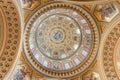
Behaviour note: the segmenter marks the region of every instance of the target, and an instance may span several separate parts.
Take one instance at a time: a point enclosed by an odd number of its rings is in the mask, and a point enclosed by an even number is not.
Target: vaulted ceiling
[[[0,0],[0,80],[25,80],[23,79],[30,80],[120,80],[120,23],[120,0],[110,0],[112,1],[106,0]]]

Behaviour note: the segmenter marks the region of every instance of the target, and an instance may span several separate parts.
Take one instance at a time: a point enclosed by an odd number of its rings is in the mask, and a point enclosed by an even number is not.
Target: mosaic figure
[[[105,17],[109,17],[113,16],[116,11],[115,7],[111,4],[106,4],[108,5],[102,5],[102,7],[97,11],[101,12],[102,16],[101,14],[102,19],[105,19]]]
[[[95,14],[98,19],[101,20],[109,22],[110,21],[118,14],[118,12],[114,5],[112,4],[105,4],[101,5],[98,5],[96,8]]]
[[[22,0],[21,4],[22,2],[22,7],[25,8],[31,8],[34,3],[36,3],[37,0]]]
[[[28,80],[28,78],[26,77],[29,72],[25,71],[25,67],[23,66],[22,65],[21,69],[17,69],[17,71],[15,75],[14,76],[13,80]]]
[[[14,75],[14,79],[12,80],[26,80],[25,77],[26,74],[22,69],[18,69],[16,74]]]

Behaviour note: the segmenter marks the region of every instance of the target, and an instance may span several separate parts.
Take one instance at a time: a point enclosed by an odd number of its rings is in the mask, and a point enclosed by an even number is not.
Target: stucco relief
[[[118,20],[115,21],[119,21],[117,22],[112,22],[114,23],[110,25],[112,26],[108,29],[108,32],[107,30],[105,36],[104,34],[104,39],[102,40],[99,52],[100,52],[99,55],[99,57],[100,67],[102,71],[101,72],[102,75],[100,75],[104,78],[103,79],[107,80],[105,79],[110,80],[119,80],[120,79],[118,73],[118,71],[116,71],[115,64],[117,62],[114,62],[115,57],[113,56],[117,53],[114,52],[115,50],[116,45],[118,45],[117,42],[119,40],[120,36],[120,23],[117,23],[120,21]]]
[[[20,45],[21,33],[20,19],[18,13],[18,11],[15,5],[12,1],[13,0],[0,0],[0,10],[1,8],[0,12],[2,9],[2,13],[5,14],[1,16],[3,17],[0,16],[0,21],[2,17],[4,20],[3,19],[0,23],[2,23],[2,21],[4,22],[4,26],[0,26],[0,31],[3,27],[5,29],[0,32],[0,37],[4,35],[4,39],[0,39],[3,44],[2,47],[2,51],[0,48],[0,55],[1,53],[0,58],[0,80],[5,80],[4,78],[7,76],[10,71],[10,69],[12,69],[17,57]],[[1,11],[0,13],[1,15]]]

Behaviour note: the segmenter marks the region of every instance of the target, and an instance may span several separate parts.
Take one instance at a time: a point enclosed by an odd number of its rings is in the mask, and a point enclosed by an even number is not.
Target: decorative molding
[[[21,33],[21,28],[19,15],[16,7],[12,0],[4,0],[0,1],[0,7],[2,11],[2,12],[4,15],[3,17],[5,21],[5,26],[1,26],[5,28],[7,28],[3,30],[4,34],[5,39],[4,37],[5,44],[2,45],[3,49],[1,53],[0,51],[1,56],[0,57],[0,80],[4,79],[7,75],[13,66],[17,56],[20,45]]]
[[[119,80],[115,70],[114,62],[113,58],[114,48],[118,39],[120,36],[120,24],[117,24],[112,30],[107,37],[106,41],[105,41],[103,53],[104,54],[103,57],[103,64],[106,76],[107,76],[108,80],[113,80],[111,79],[118,80]]]
[[[119,78],[120,78],[119,74],[120,76],[120,68],[119,70],[120,67],[118,65],[118,61],[120,64],[119,60],[120,61],[119,57],[120,57],[119,53],[120,49],[120,36],[119,39],[118,39],[114,48],[114,53],[113,58],[115,70]]]
[[[84,4],[82,5],[89,4],[103,4],[111,2],[114,2],[116,0],[95,0],[87,1],[83,1],[75,0],[77,1],[71,0],[54,0],[57,1],[70,2],[71,3],[80,5]]]
[[[119,80],[119,74],[118,76],[117,72],[115,68],[114,61],[114,54],[117,54],[113,52],[115,51],[115,47],[117,44],[117,42],[120,37],[120,18],[119,18],[120,16],[118,16],[113,22],[106,26],[109,26],[104,33],[103,33],[101,42],[99,43],[101,43],[99,51],[98,55],[99,53],[99,59],[98,57],[100,68],[101,76],[103,80]]]

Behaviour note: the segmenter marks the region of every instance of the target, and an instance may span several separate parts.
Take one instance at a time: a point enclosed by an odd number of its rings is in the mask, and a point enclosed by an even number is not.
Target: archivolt
[[[2,47],[0,50],[0,80],[3,80],[12,67],[15,61],[18,54],[19,49],[20,45],[21,31],[20,20],[18,12],[16,7],[12,0],[0,0],[0,13],[2,16],[2,20],[4,21],[0,22],[1,25],[2,23],[2,26],[0,26],[2,30],[1,29],[2,35],[1,33],[2,37],[1,35],[0,40],[2,40],[2,43],[1,42],[0,45],[2,44]]]
[[[99,52],[99,63],[100,61],[99,65],[100,65],[99,67],[101,68],[100,72],[101,70],[101,74],[102,80],[120,80],[119,76],[115,68],[114,61],[114,57],[115,59],[114,54],[115,54],[114,52],[116,51],[114,51],[118,41],[120,37],[120,23],[119,19],[120,21],[120,16],[118,16],[116,20],[115,20],[107,26],[109,26],[110,27],[106,30],[105,34],[104,32],[103,34],[100,47]]]

